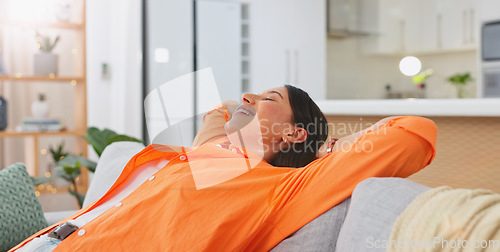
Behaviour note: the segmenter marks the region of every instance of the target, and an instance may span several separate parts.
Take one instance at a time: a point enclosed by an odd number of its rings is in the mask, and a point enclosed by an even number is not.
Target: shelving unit
[[[74,23],[68,22],[70,23],[54,22],[41,22],[21,21],[5,19],[0,19],[0,25],[6,27],[11,27],[16,26],[14,27],[35,28],[35,29],[42,28],[52,28],[59,29],[80,30],[85,30],[85,24],[83,23]]]
[[[42,176],[46,174],[48,165],[49,146],[54,146],[55,140],[69,142],[70,147],[65,143],[65,151],[74,154],[87,156],[87,144],[83,137],[86,133],[87,122],[86,63],[86,39],[85,0],[71,1],[71,18],[67,22],[59,21],[53,16],[49,16],[44,19],[39,17],[24,17],[28,20],[16,17],[8,17],[8,11],[0,11],[0,51],[5,52],[9,49],[9,54],[1,54],[7,69],[7,74],[0,74],[0,94],[8,101],[8,128],[0,132],[0,164],[3,168],[13,162],[24,162],[31,176]],[[36,90],[55,93],[50,99],[58,106],[50,106],[64,123],[66,129],[58,132],[17,132],[14,127],[21,123],[22,118],[30,116],[29,107],[33,100],[29,93],[36,93]],[[32,75],[29,70],[31,63],[29,56],[36,51],[34,36],[31,44],[26,41],[31,32],[42,30],[48,33],[56,33],[62,36],[54,51],[59,57],[59,74],[52,74],[44,76]],[[36,194],[68,192],[67,188],[47,189],[45,185],[45,189],[39,188]],[[80,188],[87,189],[87,171],[82,171],[78,181]],[[13,0],[3,2],[0,8],[17,4]],[[24,154],[24,159],[19,159],[20,153]],[[14,43],[15,39],[19,40],[19,43]],[[15,50],[19,55],[13,55]]]
[[[43,82],[69,82],[74,86],[79,82],[85,82],[85,78],[83,77],[79,77],[77,78],[73,77],[69,77],[47,76],[24,76],[21,74],[10,76],[12,75],[0,75],[0,81],[23,81],[36,82],[34,81]]]

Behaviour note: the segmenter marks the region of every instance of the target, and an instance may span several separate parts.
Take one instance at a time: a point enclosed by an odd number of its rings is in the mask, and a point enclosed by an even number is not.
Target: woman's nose
[[[242,95],[242,103],[244,104],[248,104],[253,105],[255,102],[255,96],[257,95],[249,93],[246,93]]]

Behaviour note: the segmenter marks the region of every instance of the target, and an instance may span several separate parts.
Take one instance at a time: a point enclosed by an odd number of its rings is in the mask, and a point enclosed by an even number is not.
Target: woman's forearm
[[[226,120],[230,120],[234,111],[238,105],[238,103],[234,101],[225,101],[211,111],[206,114],[203,119],[203,123],[198,131],[192,144],[192,147],[196,147],[225,136],[224,124],[226,123]]]
[[[327,149],[327,144],[329,143],[325,143],[320,149],[318,153],[318,157],[320,158],[332,152],[334,152],[340,149],[345,146],[347,146],[355,142],[368,131],[372,131],[376,130],[385,124],[389,121],[398,117],[400,116],[390,116],[392,117],[387,117],[379,121],[371,126],[367,128],[347,136],[338,139],[333,146],[330,151],[328,150]]]

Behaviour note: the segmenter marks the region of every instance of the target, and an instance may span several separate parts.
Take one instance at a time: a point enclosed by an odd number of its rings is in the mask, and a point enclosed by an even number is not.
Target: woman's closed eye
[[[268,100],[273,101],[275,100],[269,97],[267,97],[263,100]]]

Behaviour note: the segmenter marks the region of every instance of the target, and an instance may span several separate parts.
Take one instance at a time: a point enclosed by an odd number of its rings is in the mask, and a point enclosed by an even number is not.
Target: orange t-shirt
[[[117,251],[134,249],[140,251],[268,251],[285,238],[312,220],[350,196],[355,186],[364,179],[371,177],[406,177],[418,171],[430,163],[435,155],[436,127],[432,121],[420,117],[406,116],[391,120],[376,131],[366,133],[348,148],[339,150],[313,162],[302,168],[285,168],[272,166],[250,152],[236,152],[216,146],[216,142],[207,143],[196,148],[187,148],[164,146],[161,152],[150,145],[131,159],[118,179],[105,196],[59,224],[79,216],[105,201],[113,191],[121,187],[133,169],[148,161],[166,157],[172,161],[154,175],[154,179],[147,181],[122,201],[121,205],[110,209],[72,234],[59,244],[54,251]],[[30,240],[53,229],[54,225],[39,232],[21,243],[18,247]]]

